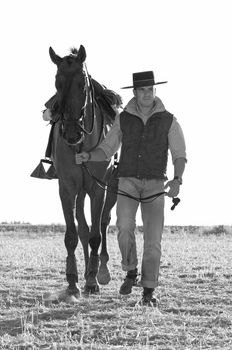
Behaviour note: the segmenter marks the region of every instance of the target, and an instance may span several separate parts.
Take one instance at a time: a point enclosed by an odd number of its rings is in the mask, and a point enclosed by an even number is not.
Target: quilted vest
[[[118,169],[118,177],[132,177],[150,179],[154,178],[159,179],[167,179],[166,174],[168,155],[168,133],[173,120],[173,115],[166,111],[155,113],[148,119],[145,125],[140,118],[125,111],[120,114],[120,125],[122,133],[122,145],[120,159]]]

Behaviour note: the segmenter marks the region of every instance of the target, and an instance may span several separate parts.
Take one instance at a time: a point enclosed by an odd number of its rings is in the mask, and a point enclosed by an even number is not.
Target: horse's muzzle
[[[73,146],[80,144],[84,139],[84,132],[79,129],[78,127],[78,130],[75,126],[75,128],[66,128],[64,124],[62,124],[61,127],[61,135],[66,143]]]

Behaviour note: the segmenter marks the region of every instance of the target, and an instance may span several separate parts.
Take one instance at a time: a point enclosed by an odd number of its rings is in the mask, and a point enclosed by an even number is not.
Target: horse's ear
[[[80,45],[78,52],[77,58],[79,58],[77,59],[81,61],[82,64],[85,60],[86,58],[86,51],[83,45]]]
[[[49,54],[52,61],[54,63],[57,65],[58,65],[62,62],[62,58],[56,54],[54,50],[53,51],[52,47],[49,47]]]

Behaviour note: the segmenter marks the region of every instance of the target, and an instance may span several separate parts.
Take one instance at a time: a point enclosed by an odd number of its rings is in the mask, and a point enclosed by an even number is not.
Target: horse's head
[[[49,48],[49,52],[52,62],[56,64],[57,68],[56,80],[55,84],[57,91],[58,106],[59,106],[58,112],[61,116],[62,130],[62,135],[68,144],[75,145],[83,141],[83,130],[81,126],[81,120],[83,117],[83,112],[86,99],[86,78],[83,69],[83,64],[86,58],[86,53],[85,48],[81,45],[79,49],[73,48],[69,56],[61,57],[57,55],[51,47]]]

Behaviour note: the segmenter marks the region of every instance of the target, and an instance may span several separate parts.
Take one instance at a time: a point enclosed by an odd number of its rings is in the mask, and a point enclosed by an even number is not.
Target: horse
[[[84,165],[76,165],[75,160],[75,152],[90,151],[97,147],[104,138],[115,118],[115,105],[118,109],[122,103],[119,95],[101,85],[89,75],[85,62],[86,58],[86,50],[82,44],[78,49],[72,48],[69,55],[60,58],[50,46],[49,53],[51,60],[57,67],[57,71],[55,79],[56,95],[56,117],[54,123],[54,128],[52,144],[52,159],[57,175],[59,187],[59,194],[62,206],[66,227],[64,241],[67,252],[66,263],[66,279],[68,283],[67,291],[71,296],[80,297],[80,289],[78,285],[78,272],[75,254],[79,239],[83,247],[85,266],[84,279],[85,277],[84,293],[91,294],[100,293],[99,284],[108,284],[111,278],[107,265],[110,256],[107,251],[106,236],[110,218],[110,213],[116,201],[116,194],[107,192],[104,186],[99,186],[95,178],[104,183],[111,181],[117,187],[117,179],[113,176],[114,168],[111,160],[100,162],[89,162]],[[84,211],[84,204],[86,195],[90,197],[91,217],[91,226],[88,226]],[[101,250],[100,255],[98,251],[101,243]],[[75,218],[78,224],[76,229]]]

